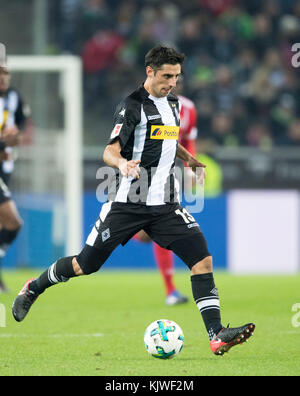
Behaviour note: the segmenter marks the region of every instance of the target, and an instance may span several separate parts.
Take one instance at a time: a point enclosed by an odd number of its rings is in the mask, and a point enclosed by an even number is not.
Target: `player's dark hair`
[[[165,64],[169,64],[174,65],[178,64],[182,65],[185,59],[185,55],[182,53],[180,53],[173,48],[167,47],[161,45],[157,45],[148,52],[145,57],[145,66],[151,66],[155,70],[159,70]]]

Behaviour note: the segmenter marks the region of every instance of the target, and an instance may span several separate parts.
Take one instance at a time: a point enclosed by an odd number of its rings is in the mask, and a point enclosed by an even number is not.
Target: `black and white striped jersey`
[[[25,116],[23,110],[23,106],[22,101],[18,92],[14,89],[10,89],[2,96],[0,96],[0,129],[1,133],[5,126],[10,126],[17,125],[21,129],[25,120]]]
[[[0,131],[1,135],[5,126],[10,127],[17,125],[18,129],[22,129],[26,118],[23,109],[23,105],[22,100],[19,94],[15,89],[9,89],[3,96],[0,96]],[[9,173],[13,172],[14,164],[13,160],[3,161],[0,165],[0,175],[3,173]],[[9,154],[13,149],[9,147],[5,149]]]
[[[122,177],[118,170],[110,182],[108,200],[126,203],[137,203],[151,206],[179,202],[179,193],[175,180],[175,161],[178,143],[180,120],[180,103],[177,97],[171,94],[166,97],[158,98],[151,96],[142,85],[124,100],[117,108],[114,118],[114,126],[108,144],[112,144],[118,138],[121,146],[121,155],[128,160],[140,160],[140,179]]]

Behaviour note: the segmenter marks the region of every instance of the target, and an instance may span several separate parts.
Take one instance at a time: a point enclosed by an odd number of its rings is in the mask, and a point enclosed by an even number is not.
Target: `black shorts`
[[[6,184],[3,180],[1,176],[0,178],[0,205],[10,200],[11,200],[11,193]]]
[[[198,262],[210,255],[205,238],[193,216],[190,215],[185,208],[177,204],[170,204],[158,206],[148,206],[135,204],[114,202],[107,202],[103,206],[98,219],[90,234],[82,251],[76,256],[83,273],[88,274],[98,271],[105,262],[116,247],[121,244],[124,245],[139,231],[143,229],[152,239],[162,247],[173,251],[190,269]]]
[[[202,234],[198,224],[193,217],[187,210],[178,204],[171,204],[155,206],[148,206],[135,204],[114,202],[106,202],[103,206],[98,219],[95,225],[87,239],[86,244],[111,253],[119,244],[125,245],[137,232],[143,229],[151,238],[155,242],[164,248],[169,248],[172,243],[190,236]]]

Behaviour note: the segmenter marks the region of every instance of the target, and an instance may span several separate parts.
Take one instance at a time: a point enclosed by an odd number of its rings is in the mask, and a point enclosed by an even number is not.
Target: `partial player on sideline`
[[[10,73],[6,67],[0,67],[0,131],[1,135],[0,148],[0,236],[0,270],[1,272],[1,262],[11,244],[16,238],[22,226],[22,222],[15,203],[13,199],[10,191],[7,186],[14,167],[14,162],[12,156],[12,147],[19,145],[21,140],[20,136],[20,132],[23,127],[26,118],[24,113],[22,100],[18,92],[10,87],[11,77]],[[9,291],[4,283],[0,271],[0,293]]]

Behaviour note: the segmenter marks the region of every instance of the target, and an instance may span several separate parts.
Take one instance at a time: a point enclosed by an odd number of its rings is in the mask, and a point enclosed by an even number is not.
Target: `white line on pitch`
[[[40,334],[41,335],[31,334],[17,334],[7,333],[1,334],[0,332],[0,338],[20,338],[39,337],[59,338],[65,338],[65,337],[69,338],[84,337],[101,337],[105,335],[101,333],[86,334],[88,333],[82,334],[50,334],[46,335]]]

